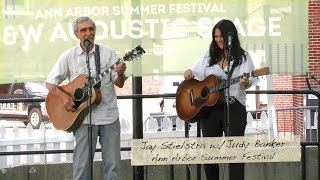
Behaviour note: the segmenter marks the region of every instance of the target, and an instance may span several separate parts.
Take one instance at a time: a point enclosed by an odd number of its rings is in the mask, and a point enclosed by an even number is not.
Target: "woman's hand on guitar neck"
[[[240,83],[241,87],[244,87],[242,88],[247,89],[251,87],[252,86],[252,82],[247,78],[243,76],[242,78],[241,76]]]
[[[187,80],[194,79],[194,76],[191,70],[189,69],[185,71],[184,74],[184,79]]]

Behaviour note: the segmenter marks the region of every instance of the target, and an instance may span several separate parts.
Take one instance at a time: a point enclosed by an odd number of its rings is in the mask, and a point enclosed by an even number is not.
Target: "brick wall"
[[[320,12],[320,0],[309,0],[308,21],[308,42],[309,60],[308,71],[309,77],[314,76],[320,82]],[[304,90],[308,88],[305,78],[307,76],[288,76],[274,75],[274,90]],[[286,127],[293,127],[293,128],[297,134],[301,134],[303,131],[303,116],[302,112],[297,114],[286,113],[284,116],[285,118],[279,120],[278,125],[279,131],[290,130]],[[291,107],[295,106],[296,107],[303,106],[303,95],[275,95],[275,108]],[[314,79],[309,79],[310,85],[313,88],[320,88],[319,82],[318,84]],[[284,121],[284,123],[279,121]]]
[[[142,86],[143,84],[142,92],[143,90],[142,94],[160,94],[160,88],[164,83],[164,78],[161,76],[160,76],[156,78],[149,76],[144,76],[142,79]],[[132,79],[131,77],[127,79],[123,88],[116,88],[117,95],[131,95],[132,93]]]
[[[310,76],[314,76],[319,82],[320,80],[320,0],[310,0],[309,2],[309,6],[308,33],[309,38],[308,36],[309,42],[308,40],[309,48],[309,72]],[[320,88],[320,85],[314,80],[310,80],[310,83],[312,87]]]

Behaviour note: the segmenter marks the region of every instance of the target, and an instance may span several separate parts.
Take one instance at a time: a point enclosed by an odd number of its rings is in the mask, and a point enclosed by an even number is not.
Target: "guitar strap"
[[[97,77],[100,73],[100,56],[99,45],[97,44],[95,44],[95,52],[94,56],[95,60],[96,72]],[[100,88],[101,84],[101,81],[95,85],[94,88]]]

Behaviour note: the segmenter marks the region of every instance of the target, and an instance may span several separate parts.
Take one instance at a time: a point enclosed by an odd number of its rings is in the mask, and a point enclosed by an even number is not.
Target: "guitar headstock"
[[[263,67],[265,68],[258,69],[253,71],[252,73],[252,77],[256,77],[269,74],[270,72],[269,71],[269,67]]]
[[[125,54],[123,58],[122,57],[123,61],[131,61],[139,57],[145,53],[145,50],[139,45],[133,49]]]

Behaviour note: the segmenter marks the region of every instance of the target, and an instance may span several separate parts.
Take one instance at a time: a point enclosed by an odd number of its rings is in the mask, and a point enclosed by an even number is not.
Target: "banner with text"
[[[243,137],[229,137],[195,138],[197,137],[189,138],[175,138],[153,139],[132,139],[131,163],[133,166],[148,165],[179,164],[197,164],[220,163],[239,163],[268,162],[280,162],[301,161],[301,150],[300,141],[298,136],[294,136],[287,139],[285,138],[262,136],[264,137],[248,136]]]
[[[1,20],[0,27],[0,59],[0,83],[6,82],[36,80],[44,80],[53,65],[64,50],[78,44],[71,24],[78,16],[90,16],[97,24],[96,43],[110,45],[121,57],[128,51],[137,45],[141,45],[146,51],[142,61],[136,61],[128,63],[128,75],[136,76],[145,75],[180,75],[196,61],[203,51],[207,50],[212,38],[212,28],[220,19],[227,18],[234,22],[238,30],[242,46],[251,53],[257,68],[269,66],[272,73],[289,74],[306,74],[308,62],[307,37],[308,24],[307,17],[308,1],[292,0],[277,1],[273,0],[246,0],[242,1],[234,0],[201,0],[196,2],[189,0],[95,0],[5,0],[0,5]]]

